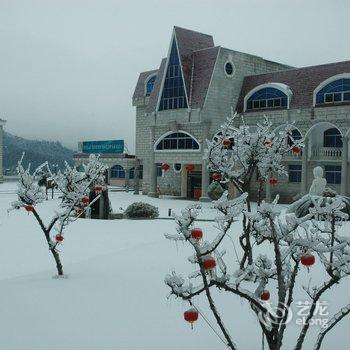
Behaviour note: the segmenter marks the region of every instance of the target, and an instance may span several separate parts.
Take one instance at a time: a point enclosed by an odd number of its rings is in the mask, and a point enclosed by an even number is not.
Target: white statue
[[[313,169],[314,179],[311,186],[309,190],[309,194],[311,195],[322,196],[325,190],[327,184],[327,180],[323,177],[323,171],[322,167],[318,166]]]

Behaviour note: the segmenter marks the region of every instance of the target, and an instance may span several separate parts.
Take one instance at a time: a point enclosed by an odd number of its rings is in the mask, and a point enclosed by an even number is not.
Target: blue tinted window
[[[111,173],[110,177],[112,178],[123,179],[125,178],[125,171],[123,167],[119,165],[116,165],[111,168]]]
[[[327,181],[327,183],[332,184],[340,184],[341,182],[341,166],[337,165],[325,165],[325,177]]]
[[[184,133],[179,132],[177,133],[173,133],[165,137],[157,144],[156,149],[157,150],[179,150],[183,149],[192,150],[197,150],[199,149],[199,145],[197,141],[190,136]]]
[[[162,168],[161,170],[162,163],[156,163],[157,169],[157,177],[161,177],[162,175]]]
[[[289,165],[289,173],[288,171],[289,178],[289,182],[293,182],[297,183],[301,182],[301,174],[302,166],[298,164],[292,164],[294,165]]]
[[[150,95],[154,88],[154,84],[156,79],[156,76],[151,77],[147,82],[146,87],[146,95]]]
[[[342,142],[342,138],[340,132],[337,128],[329,128],[331,129],[327,129],[324,133],[324,147],[335,147],[340,148],[343,146]]]
[[[293,142],[292,139],[294,139],[294,141],[300,140],[302,137],[301,133],[297,129],[293,129],[291,132],[289,137],[288,138],[288,145],[291,146],[292,146]]]
[[[159,107],[159,110],[166,110],[182,108],[187,108],[187,103],[185,95],[184,84],[181,73],[180,62],[177,49],[175,39],[172,44],[171,53],[170,52],[169,62],[164,83],[162,95]]]
[[[331,103],[339,103],[350,100],[350,79],[338,79],[328,84],[321,89],[316,95],[316,104]]]
[[[286,94],[280,90],[275,88],[269,87],[271,88],[263,88],[255,92],[247,101],[247,110],[261,109],[270,108],[287,108],[288,104],[288,98]]]

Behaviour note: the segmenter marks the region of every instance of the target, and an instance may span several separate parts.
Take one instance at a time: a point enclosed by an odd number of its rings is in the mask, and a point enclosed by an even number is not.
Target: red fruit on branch
[[[278,184],[278,180],[275,178],[271,178],[269,181],[270,184],[273,185],[273,186]]]
[[[210,256],[209,256],[203,259],[203,268],[207,271],[213,270],[216,266],[216,262],[214,258]]]
[[[201,228],[194,228],[191,232],[191,237],[194,239],[198,240],[202,239],[203,235],[203,232]]]
[[[170,165],[166,163],[163,163],[160,167],[162,170],[167,171],[170,169]]]
[[[189,173],[190,172],[194,171],[195,167],[195,165],[193,164],[188,164],[186,165],[186,169]]]
[[[24,207],[27,212],[33,212],[34,211],[34,207],[31,205],[27,205]]]
[[[81,201],[84,205],[88,205],[90,201],[90,200],[88,196],[83,196],[81,200]]]
[[[57,242],[61,242],[65,239],[64,238],[61,234],[57,234],[55,237],[55,238]]]
[[[270,299],[270,292],[267,290],[263,290],[260,296],[260,299],[264,301],[266,301]]]
[[[101,194],[103,189],[101,185],[96,185],[95,188],[95,193],[97,194]]]
[[[232,143],[233,142],[229,139],[225,139],[224,141],[223,139],[223,146],[226,148],[230,147]]]
[[[309,267],[310,266],[314,265],[315,261],[315,256],[311,254],[306,254],[300,257],[302,258],[300,260],[302,265]]]
[[[292,149],[293,154],[300,154],[301,150],[300,147],[296,146],[295,145]]]
[[[193,308],[190,309],[184,312],[184,317],[185,321],[189,322],[191,325],[192,330],[193,328],[193,323],[198,320],[198,317],[199,315],[197,310]]]
[[[217,181],[221,180],[221,175],[219,173],[215,173],[212,175],[212,179],[215,181]]]

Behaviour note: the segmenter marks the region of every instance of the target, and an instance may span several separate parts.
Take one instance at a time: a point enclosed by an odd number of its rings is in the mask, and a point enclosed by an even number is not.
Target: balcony
[[[342,149],[343,148],[329,147],[312,147],[311,150],[309,148],[308,160],[311,161],[341,161]],[[285,156],[285,160],[290,161],[301,161],[302,157],[302,152],[298,153],[300,154],[295,153],[290,150]]]

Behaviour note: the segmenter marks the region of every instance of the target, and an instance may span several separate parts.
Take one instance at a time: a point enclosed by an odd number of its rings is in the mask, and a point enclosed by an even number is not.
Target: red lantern
[[[57,242],[61,242],[65,239],[64,238],[61,234],[57,234],[55,237],[55,238]]]
[[[221,180],[221,175],[219,173],[215,173],[212,175],[212,179],[215,181],[217,181]]]
[[[203,259],[203,268],[208,271],[213,270],[216,266],[216,262],[214,258],[210,256],[209,256]]]
[[[315,261],[315,256],[311,254],[306,254],[300,257],[302,258],[300,260],[302,265],[307,266],[305,267],[309,267],[313,265],[314,265]]]
[[[184,312],[184,317],[185,321],[189,322],[191,325],[192,330],[193,328],[193,323],[198,320],[198,311],[196,309],[192,308]]]
[[[230,147],[232,143],[233,142],[229,139],[225,139],[224,141],[223,139],[223,146],[226,148]]]
[[[81,200],[81,201],[83,204],[84,205],[88,205],[90,201],[89,197],[87,196],[83,196]]]
[[[34,211],[34,207],[31,205],[27,205],[24,207],[27,212],[33,212]]]
[[[296,155],[300,154],[301,150],[300,147],[296,146],[295,145],[292,149],[293,154],[297,154]]]
[[[96,185],[95,188],[95,193],[97,194],[101,194],[103,189],[101,185]]]
[[[188,164],[186,165],[186,169],[189,173],[190,172],[194,171],[195,167],[195,165],[193,164]]]
[[[164,163],[161,165],[161,169],[165,171],[168,171],[170,169],[170,165],[166,163]]]
[[[266,301],[270,299],[270,292],[267,290],[263,290],[260,296],[260,299],[264,301]]]
[[[278,181],[276,178],[271,178],[269,181],[270,184],[274,186],[277,185]]]
[[[198,240],[202,239],[203,235],[203,232],[201,228],[194,228],[191,232],[191,237],[194,239]]]

